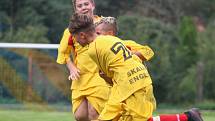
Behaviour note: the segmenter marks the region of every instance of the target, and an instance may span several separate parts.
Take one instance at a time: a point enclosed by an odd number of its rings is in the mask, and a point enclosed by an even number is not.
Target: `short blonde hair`
[[[117,21],[115,17],[102,17],[101,20],[95,23],[95,27],[101,24],[104,24],[105,26],[104,28],[103,26],[103,31],[108,31],[113,30],[115,35],[119,32],[118,31]]]
[[[100,21],[96,22],[95,25],[96,26],[102,23],[108,24],[112,24],[116,25],[116,18],[112,17],[108,16],[110,17],[102,17]]]

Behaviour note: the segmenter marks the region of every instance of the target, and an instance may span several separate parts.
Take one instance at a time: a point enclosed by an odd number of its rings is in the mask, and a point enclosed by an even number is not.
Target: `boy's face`
[[[77,38],[76,38],[79,44],[83,46],[84,46],[94,41],[95,37],[96,37],[96,33],[94,32],[81,32],[77,34]]]
[[[96,34],[99,35],[110,35],[114,36],[114,32],[112,31],[105,31],[105,29],[106,25],[104,23],[100,23],[102,24],[97,25],[95,29],[96,30]]]
[[[75,3],[76,11],[77,13],[81,14],[85,14],[91,16],[93,16],[93,12],[95,8],[94,2],[93,4],[91,0],[76,0],[76,5]]]
[[[95,29],[96,30],[96,34],[99,35],[106,35],[106,32],[104,30],[104,24],[102,23],[98,25],[97,25]]]

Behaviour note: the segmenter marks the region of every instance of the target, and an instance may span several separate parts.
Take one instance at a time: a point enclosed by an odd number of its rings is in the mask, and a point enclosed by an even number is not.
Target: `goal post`
[[[36,49],[57,49],[59,45],[60,44],[42,44],[28,43],[0,43],[0,48],[21,48]]]

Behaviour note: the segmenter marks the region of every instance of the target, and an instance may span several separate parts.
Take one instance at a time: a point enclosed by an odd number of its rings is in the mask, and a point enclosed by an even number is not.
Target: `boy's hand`
[[[112,86],[113,85],[112,78],[108,77],[104,72],[100,71],[99,72],[100,77],[104,79],[106,82]]]
[[[80,72],[77,68],[73,68],[70,72],[70,74],[68,78],[70,80],[78,80],[79,77],[80,79]]]
[[[70,80],[78,80],[80,77],[80,70],[74,65],[76,64],[73,64],[70,60],[68,63],[67,61],[67,66],[69,70],[70,74],[68,78]]]

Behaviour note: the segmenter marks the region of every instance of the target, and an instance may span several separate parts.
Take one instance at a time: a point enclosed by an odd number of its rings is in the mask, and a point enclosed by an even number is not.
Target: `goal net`
[[[0,43],[0,99],[0,103],[21,103],[25,102],[42,103],[68,103],[70,98],[70,88],[71,82],[67,80],[67,71],[65,67],[56,63],[57,52],[58,44],[42,44],[20,43]]]

